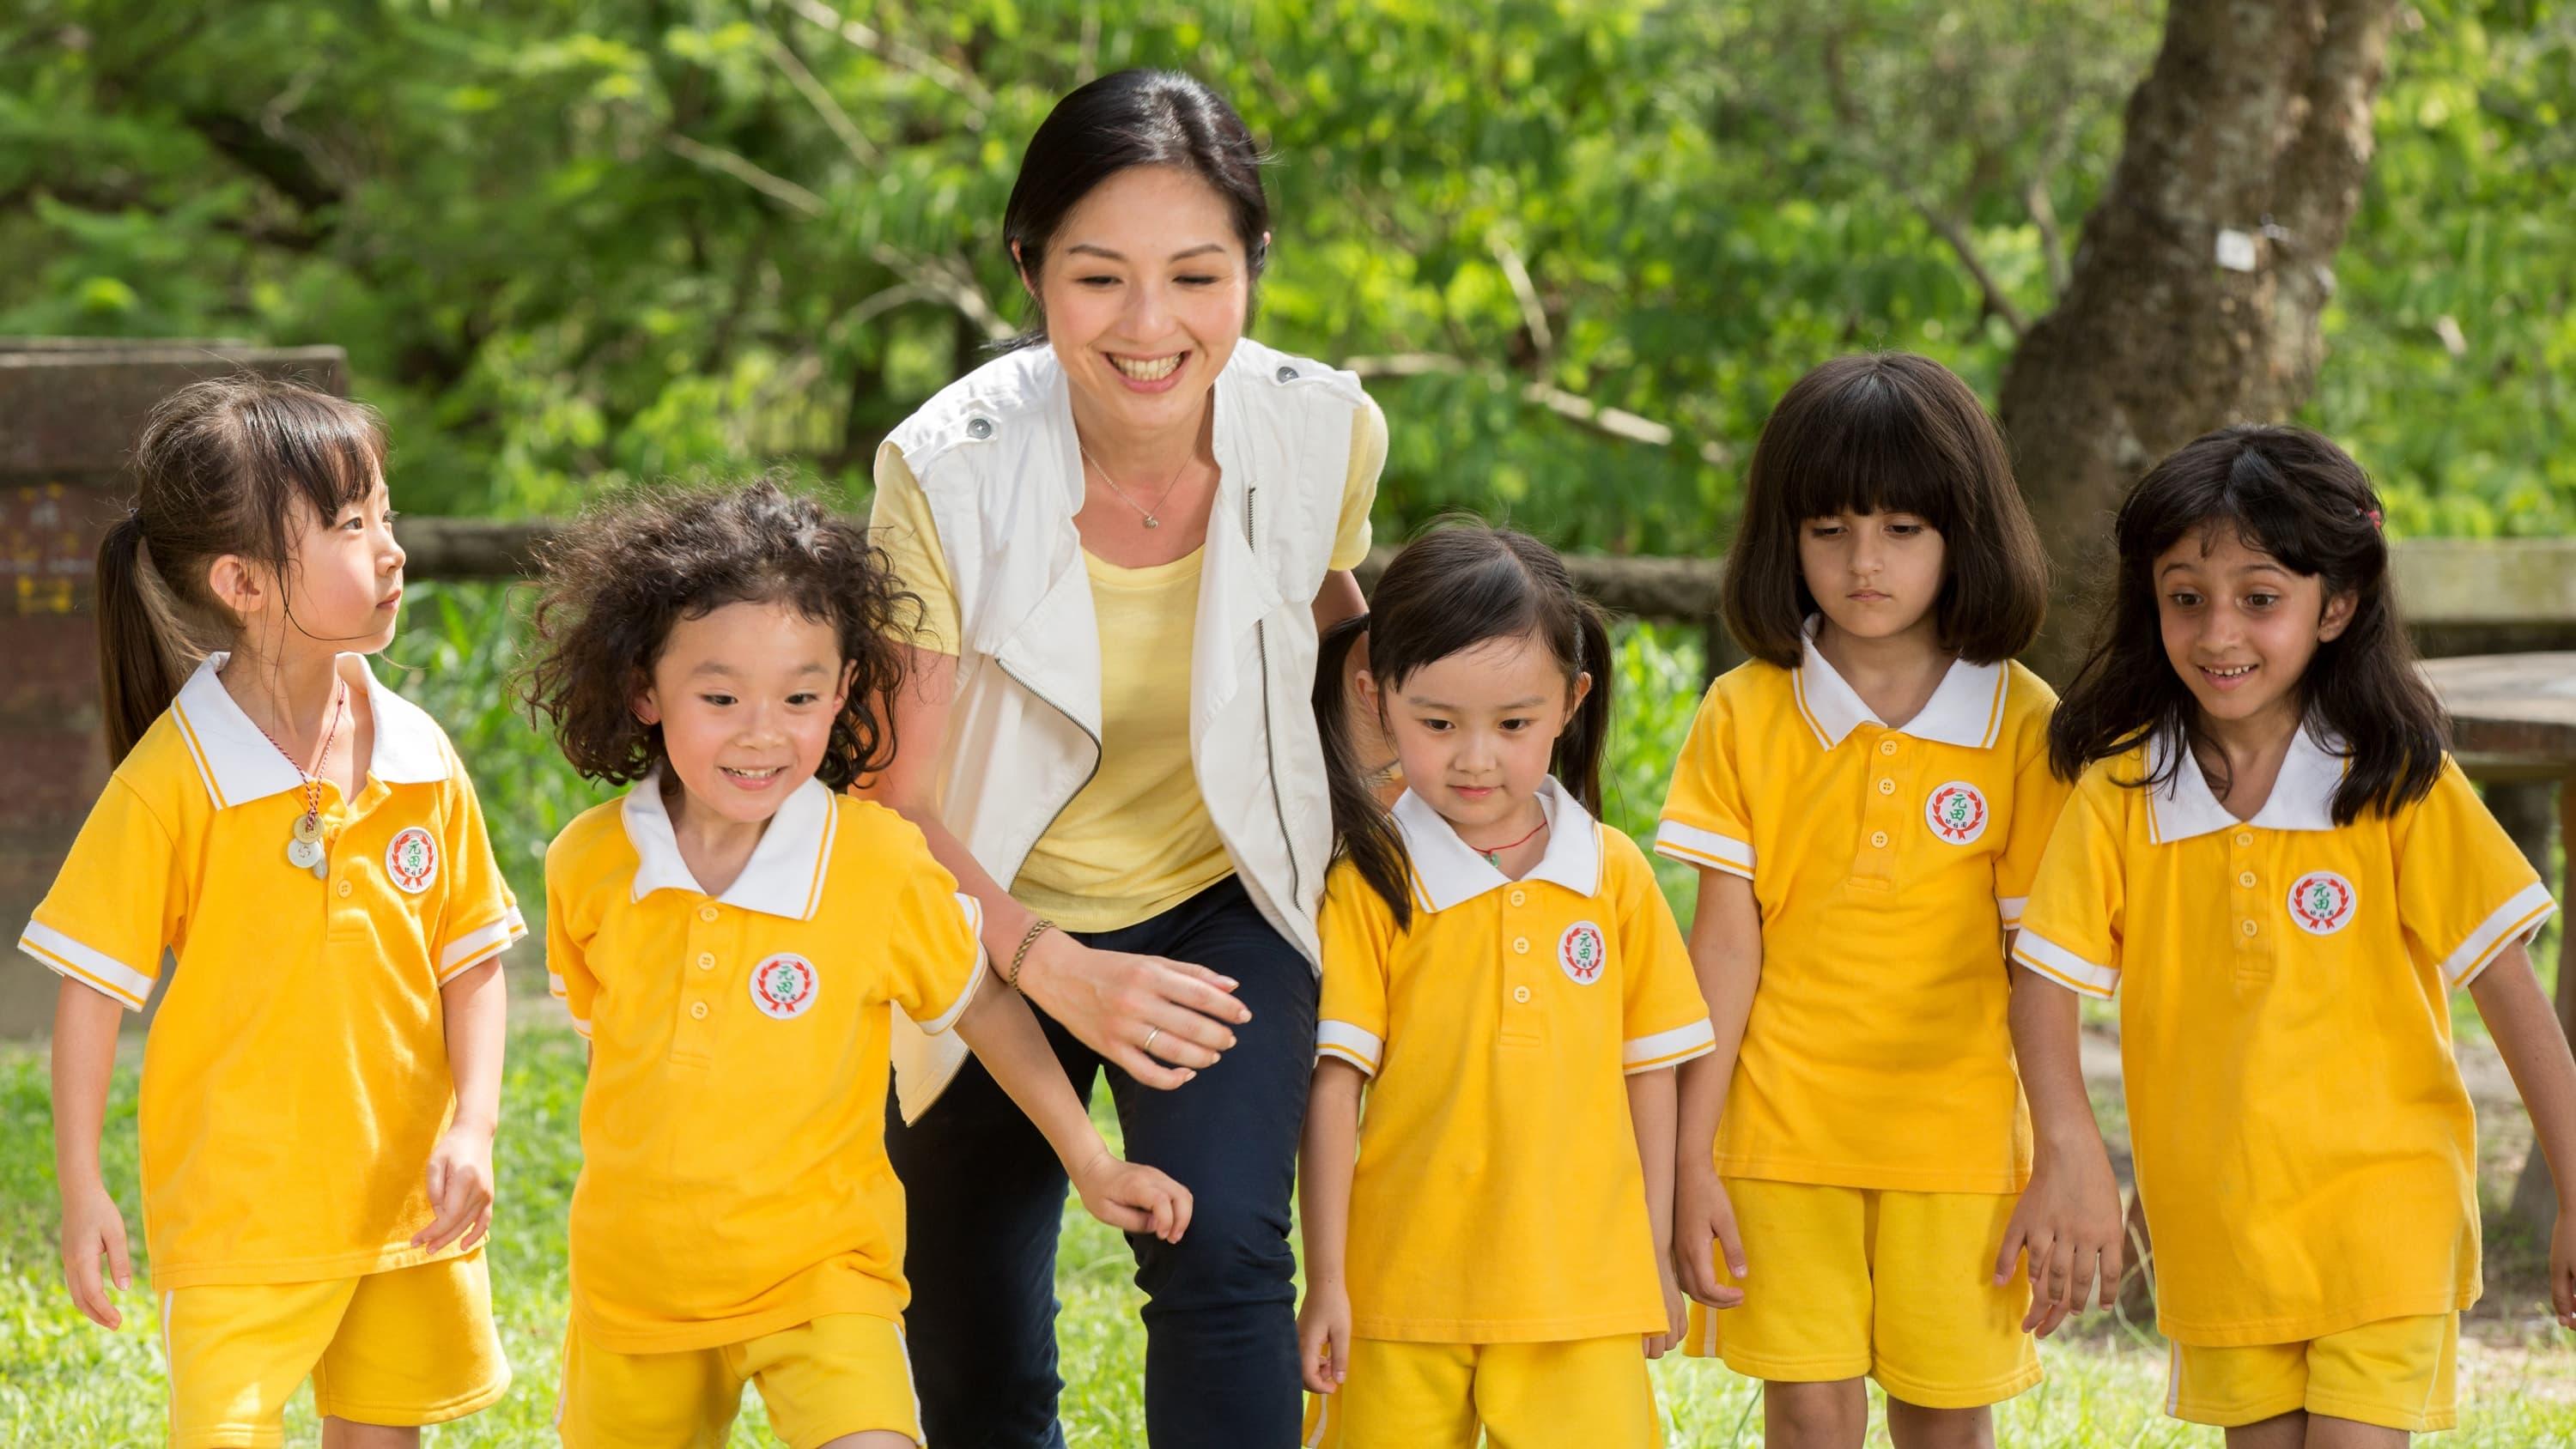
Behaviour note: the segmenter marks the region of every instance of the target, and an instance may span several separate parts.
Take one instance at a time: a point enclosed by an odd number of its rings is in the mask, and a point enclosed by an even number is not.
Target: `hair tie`
[[[2375,531],[2384,531],[2381,509],[2371,508],[2364,511],[2365,515],[2373,526]]]

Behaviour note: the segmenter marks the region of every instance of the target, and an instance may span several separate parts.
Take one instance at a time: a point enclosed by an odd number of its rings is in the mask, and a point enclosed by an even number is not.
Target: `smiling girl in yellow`
[[[735,489],[636,495],[584,519],[550,557],[528,694],[582,774],[636,788],[572,821],[548,850],[548,961],[553,987],[593,1045],[571,1219],[573,1300],[558,1425],[567,1445],[627,1449],[723,1444],[746,1382],[758,1383],[773,1425],[791,1447],[916,1445],[922,1436],[901,1330],[905,1213],[883,1143],[893,1013],[965,1040],[1046,1137],[1091,1212],[1121,1230],[1177,1241],[1189,1221],[1191,1195],[1157,1170],[1120,1162],[1097,1135],[1024,1002],[987,974],[975,908],[901,815],[842,793],[854,777],[882,766],[891,744],[870,706],[901,684],[894,630],[903,604],[861,529],[765,482]]]
[[[1594,819],[1608,711],[1608,635],[1554,553],[1522,534],[1456,525],[1414,541],[1385,570],[1370,614],[1330,630],[1315,699],[1329,763],[1339,854],[1320,917],[1325,951],[1316,1066],[1299,1177],[1308,1293],[1299,1321],[1305,1384],[1316,1393],[1306,1443],[1350,1449],[1471,1449],[1481,1429],[1495,1449],[1630,1449],[1660,1442],[1647,1361],[1677,1333],[1681,1300],[1664,1262],[1673,1142],[1673,1065],[1710,1050],[1710,1030],[1677,929],[1641,850]],[[1377,714],[1409,785],[1390,811],[1372,794],[1341,697],[1342,659],[1364,629],[1369,663],[1354,679],[1363,712]]]
[[[2576,1323],[2576,1064],[2529,966],[2525,944],[2554,908],[2535,873],[2445,753],[2441,707],[2417,672],[2392,598],[2378,500],[2358,464],[2322,437],[2295,427],[2248,427],[2209,433],[2141,479],[2118,513],[2116,591],[2102,633],[2051,728],[2057,767],[2082,778],[2041,863],[2014,955],[2030,980],[2059,987],[2024,1060],[2035,1110],[2050,1096],[2090,1118],[2079,1079],[2028,1067],[2074,1058],[2078,994],[2120,997],[2121,1046],[2133,1148],[2154,1257],[2159,1327],[2174,1344],[2168,1412],[2225,1428],[2230,1449],[2368,1449],[2454,1425],[2457,1317],[2481,1288],[2474,1120],[2452,1048],[2448,993],[2466,987],[2524,1098],[2561,1195],[2548,1272],[2559,1321]],[[2099,1147],[2085,1161],[2043,1162],[2029,1194],[2093,1218],[2118,1211]]]
[[[1764,1381],[1765,1443],[1797,1449],[1859,1449],[1867,1426],[1866,1374],[1886,1388],[1890,1434],[1899,1449],[1993,1444],[1990,1408],[2040,1378],[2021,1288],[1993,1271],[2031,1162],[2032,1134],[2015,1078],[2004,945],[2066,790],[2050,776],[2044,740],[2052,693],[2011,659],[2035,634],[2044,602],[2044,565],[1999,433],[1968,386],[1927,358],[1885,353],[1824,363],[1786,392],[1763,430],[1749,473],[1743,522],[1725,563],[1723,603],[1728,629],[1754,659],[1713,683],[1680,755],[1656,849],[1701,871],[1691,948],[1716,1032],[1717,1052],[1682,1071],[1675,1259],[1695,1307],[1688,1348]]]
[[[500,1398],[510,1379],[492,1323],[481,1243],[489,1223],[505,1000],[496,955],[524,932],[463,769],[436,723],[375,681],[365,661],[394,637],[405,555],[392,536],[380,424],[367,408],[293,384],[246,376],[191,385],[156,408],[137,449],[138,502],[102,539],[99,578],[104,704],[114,775],[18,944],[63,977],[52,1046],[65,1277],[82,1312],[110,1329],[123,1321],[99,1276],[103,1254],[118,1288],[130,1283],[124,1222],[99,1173],[98,1142],[121,1013],[143,1008],[171,951],[176,965],[145,1043],[140,1114],[145,1226],[171,1384],[170,1443],[179,1447],[280,1444],[284,1403],[309,1375],[330,1449],[418,1444],[419,1426],[469,1415]]]

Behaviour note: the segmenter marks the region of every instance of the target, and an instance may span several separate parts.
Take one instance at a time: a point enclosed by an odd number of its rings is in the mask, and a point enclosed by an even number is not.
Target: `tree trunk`
[[[2334,289],[2331,262],[2357,209],[2373,146],[2372,112],[2395,8],[2392,0],[2171,0],[2161,53],[2128,104],[2123,152],[2104,195],[2085,223],[2068,287],[2056,309],[2032,328],[2005,370],[1999,406],[2023,484],[2055,569],[2051,619],[2031,662],[2062,683],[2082,654],[2098,592],[2110,582],[2110,517],[2126,487],[2157,459],[2206,430],[2234,422],[2284,420],[2307,398],[2323,354],[2318,315]]]

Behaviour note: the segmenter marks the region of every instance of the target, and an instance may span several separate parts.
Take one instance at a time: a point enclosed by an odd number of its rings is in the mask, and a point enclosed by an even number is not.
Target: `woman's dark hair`
[[[1409,544],[1390,562],[1373,591],[1370,613],[1339,622],[1324,633],[1313,695],[1327,766],[1337,858],[1348,858],[1391,909],[1400,929],[1412,923],[1407,861],[1397,826],[1368,783],[1368,765],[1356,757],[1344,701],[1345,664],[1355,641],[1365,633],[1381,706],[1413,672],[1492,639],[1534,636],[1561,662],[1569,689],[1587,671],[1592,683],[1552,750],[1551,771],[1596,817],[1601,811],[1600,770],[1610,719],[1612,674],[1607,627],[1598,609],[1577,590],[1557,552],[1526,534],[1469,521],[1440,526]]]
[[[2334,821],[2348,825],[2372,809],[2388,813],[2429,793],[2440,775],[2447,738],[2446,714],[2419,673],[2396,607],[2377,497],[2360,465],[2323,436],[2292,426],[2238,426],[2207,433],[2164,459],[2132,488],[2116,517],[2116,587],[2094,644],[2055,713],[2049,730],[2052,767],[2071,780],[2092,760],[2120,755],[2153,737],[2166,745],[2164,768],[2126,785],[2164,787],[2194,759],[2189,746],[2202,730],[2194,697],[2165,654],[2160,628],[2156,560],[2179,542],[2223,528],[2295,573],[2320,578],[2327,598],[2351,595],[2354,612],[2342,633],[2320,645],[2297,684],[2308,729],[2323,743],[2339,740],[2350,761],[2331,803]]]
[[[1901,512],[1919,516],[1942,534],[1946,573],[1934,609],[1940,644],[1979,665],[2008,660],[2030,645],[2046,609],[2047,575],[2044,551],[2016,485],[2005,440],[1971,389],[1947,369],[1922,356],[1891,352],[1843,356],[1814,368],[1783,394],[1764,426],[1749,468],[1742,520],[1726,556],[1721,589],[1721,617],[1747,654],[1788,669],[1802,660],[1804,620],[1820,610],[1800,566],[1799,531],[1808,520],[1843,513]]]
[[[1117,173],[1139,166],[1169,166],[1184,170],[1208,185],[1226,203],[1253,282],[1257,283],[1266,261],[1269,209],[1258,171],[1264,160],[1243,120],[1221,96],[1194,77],[1169,70],[1129,69],[1103,76],[1064,96],[1032,136],[1004,212],[1004,243],[1034,297],[1044,258],[1065,218],[1094,188]],[[1035,343],[1046,336],[1042,304],[1033,329],[1012,345]]]
[[[896,748],[892,722],[873,711],[903,683],[902,637],[918,624],[919,601],[899,589],[886,559],[860,526],[771,480],[746,483],[632,489],[588,511],[544,550],[540,591],[531,616],[534,650],[521,678],[521,695],[533,721],[552,728],[567,759],[584,777],[620,784],[641,779],[666,758],[660,725],[641,722],[633,709],[676,624],[736,602],[782,603],[837,632],[841,658],[856,668],[816,776],[835,791],[889,764]]]
[[[241,622],[210,592],[209,565],[228,554],[266,568],[283,581],[292,577],[299,501],[320,526],[370,495],[386,461],[386,437],[374,410],[301,384],[246,372],[191,384],[163,400],[149,416],[135,453],[137,499],[101,538],[96,565],[103,714],[111,763],[121,761],[171,703],[188,674],[206,654],[231,647]]]

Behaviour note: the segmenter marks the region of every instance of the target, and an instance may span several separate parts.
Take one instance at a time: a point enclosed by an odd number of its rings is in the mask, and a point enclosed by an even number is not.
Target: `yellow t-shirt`
[[[778,810],[738,879],[718,896],[701,891],[680,855],[656,775],[570,823],[547,852],[549,981],[592,1046],[581,1116],[583,1163],[570,1208],[572,1315],[586,1339],[619,1354],[675,1352],[734,1344],[839,1312],[898,1319],[906,1302],[904,1196],[883,1147],[892,1011],[900,1010],[934,1034],[949,1029],[983,976],[979,908],[931,856],[919,830],[891,810],[805,782]]]
[[[2007,1025],[2010,981],[2002,950],[2067,791],[2048,771],[2046,731],[2055,696],[2020,665],[1954,663],[1923,709],[1901,729],[1886,728],[1810,643],[1798,669],[1748,662],[1712,684],[1682,750],[1656,839],[1659,854],[1751,879],[1761,915],[1762,969],[1716,1142],[1715,1166],[1727,1176],[1918,1192],[2016,1193],[2028,1178],[2031,1139]]]
[[[1664,1329],[1659,1269],[1624,1078],[1710,1052],[1715,1041],[1682,938],[1643,853],[1624,835],[1599,825],[1551,779],[1540,797],[1552,827],[1543,860],[1519,881],[1506,879],[1418,797],[1406,793],[1393,809],[1411,864],[1414,918],[1407,930],[1347,862],[1333,870],[1319,921],[1324,952],[1318,1050],[1369,1074],[1349,1211],[1348,1281],[1355,1333],[1366,1338],[1453,1343],[1548,1342]]]
[[[234,702],[217,675],[225,655],[204,663],[113,774],[18,945],[49,967],[139,1011],[172,951],[176,969],[145,1042],[139,1117],[144,1217],[154,1289],[312,1281],[404,1268],[437,1258],[408,1241],[434,1219],[422,1171],[454,1108],[439,987],[526,933],[494,857],[472,785],[434,720],[375,682],[359,655],[341,656],[341,676],[367,692],[375,733],[366,786],[354,801],[323,782],[324,879],[286,858],[294,823],[307,806],[301,775]]]
[[[1200,795],[1188,745],[1189,684],[1202,549],[1166,565],[1127,569],[1085,554],[1101,642],[1103,727],[1098,771],[1032,848],[1011,888],[1015,899],[1069,929],[1094,933],[1145,921],[1232,873],[1233,868]],[[889,443],[877,455],[870,534],[887,553],[900,586],[922,599],[923,621],[910,643],[951,656],[958,651],[959,605],[924,492],[900,452]],[[1365,559],[1372,541],[1368,515],[1389,442],[1382,413],[1372,401],[1359,411],[1330,568],[1346,571]]]
[[[2328,810],[2345,762],[2302,731],[2261,811],[2241,823],[2220,804],[2188,760],[2168,789],[2134,788],[2165,756],[2150,744],[2086,770],[2042,863],[2014,952],[2018,964],[2084,994],[2121,996],[2121,1039],[2132,1145],[2156,1259],[2159,1323],[2166,1336],[2188,1345],[2229,1346],[2304,1341],[2382,1319],[2454,1312],[2474,1302],[2480,1286],[2474,1119],[2452,1050],[2447,994],[2544,921],[2554,906],[2533,870],[2451,762],[2427,799],[2338,828]]]

